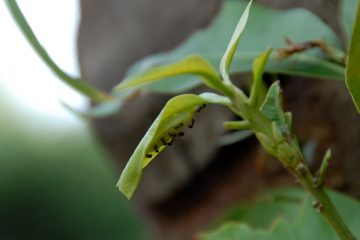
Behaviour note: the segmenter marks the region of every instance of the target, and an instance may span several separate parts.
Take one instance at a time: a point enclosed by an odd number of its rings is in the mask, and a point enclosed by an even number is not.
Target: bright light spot
[[[41,114],[45,117],[49,117],[53,120],[57,119],[62,121],[66,119],[72,122],[78,122],[79,121],[59,104],[60,100],[77,109],[85,108],[86,100],[81,96],[60,81],[47,67],[36,54],[27,42],[11,17],[5,5],[4,1],[0,1],[0,80],[1,82],[0,87],[4,87],[7,92],[14,97],[20,105],[24,105],[37,115]],[[77,27],[79,19],[79,6],[78,1],[23,0],[18,2],[19,5],[38,38],[55,62],[63,69],[67,72],[75,76],[79,74],[76,55],[76,43]]]

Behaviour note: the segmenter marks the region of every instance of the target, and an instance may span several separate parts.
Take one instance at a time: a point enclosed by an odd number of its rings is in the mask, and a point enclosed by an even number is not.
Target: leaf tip
[[[131,199],[134,193],[135,189],[131,188],[129,187],[131,186],[126,186],[126,184],[124,184],[122,180],[122,176],[121,176],[116,186],[123,195],[129,200]]]

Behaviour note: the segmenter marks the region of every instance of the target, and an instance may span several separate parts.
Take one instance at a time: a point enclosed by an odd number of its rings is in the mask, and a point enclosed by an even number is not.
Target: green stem
[[[234,102],[235,113],[250,123],[250,129],[255,131],[259,140],[267,151],[279,159],[282,163],[299,181],[311,194],[314,197],[315,201],[314,207],[324,216],[340,238],[343,240],[354,240],[356,239],[344,222],[334,205],[322,186],[323,185],[316,185],[313,177],[299,148],[293,144],[292,145],[291,139],[284,138],[279,141],[279,134],[270,129],[274,128],[274,126],[270,120],[266,118],[262,112],[247,102],[240,101],[235,104]]]
[[[88,85],[80,79],[74,78],[66,73],[54,62],[46,51],[42,46],[36,37],[17,4],[16,0],[7,0],[5,1],[12,16],[15,21],[25,37],[36,52],[40,57],[54,73],[56,75],[64,82],[80,93],[88,97],[95,102],[103,102],[112,99],[113,97]]]
[[[235,130],[245,130],[249,129],[249,125],[250,126],[248,121],[226,121],[228,122],[224,122],[224,126],[226,129]]]
[[[329,223],[336,232],[339,237],[344,240],[355,240],[356,238],[351,232],[349,228],[348,228],[331,200],[325,190],[322,186],[318,188],[315,186],[314,179],[307,167],[306,168],[306,174],[302,175],[298,173],[296,174],[301,183],[311,194],[315,198],[314,204],[314,208],[326,218]]]

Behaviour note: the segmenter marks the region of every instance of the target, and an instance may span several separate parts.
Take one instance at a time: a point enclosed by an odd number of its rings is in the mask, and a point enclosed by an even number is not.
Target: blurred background
[[[141,228],[132,208],[115,186],[119,174],[109,157],[94,137],[87,123],[80,120],[61,106],[60,100],[78,109],[84,109],[87,101],[59,81],[40,60],[23,37],[9,14],[3,0],[0,4],[0,167],[0,240],[37,239],[142,239]],[[19,5],[28,19],[36,34],[57,63],[68,72],[75,74],[79,73],[76,57],[76,37],[80,14],[78,1],[57,1],[36,0],[32,1],[19,1]]]
[[[124,165],[146,130],[171,95],[144,93],[126,103],[116,115],[87,122],[80,119],[62,106],[61,101],[77,110],[85,111],[91,103],[59,81],[41,61],[25,40],[1,0],[0,8],[0,239],[137,239],[191,240],[200,231],[208,227],[231,206],[271,187],[295,185],[294,180],[277,161],[266,154],[253,137],[224,147],[218,145],[218,137],[225,133],[221,121],[236,119],[232,113],[221,108],[209,107],[196,118],[196,127],[185,138],[160,155],[146,170],[134,198],[130,201],[126,201],[115,186]],[[71,75],[80,75],[87,83],[107,91],[122,80],[131,64],[148,55],[170,50],[182,43],[193,33],[209,25],[219,12],[223,3],[240,0],[197,0],[87,0],[75,1],[19,0],[18,3],[40,41],[58,65]],[[343,81],[332,81],[280,75],[287,110],[293,112],[295,129],[303,146],[308,145],[312,154],[312,170],[317,170],[324,151],[330,146],[334,149],[327,185],[360,198],[359,163],[360,122]],[[329,1],[323,0],[259,0],[255,2],[277,9],[304,7],[318,15],[322,22],[328,24],[341,39],[344,35],[340,28],[338,18],[340,0]],[[241,85],[246,79],[245,73],[236,78]],[[237,20],[241,13],[241,9],[230,17]],[[197,87],[195,93],[205,90]],[[260,13],[264,10],[260,4]],[[268,82],[272,77],[266,76]]]

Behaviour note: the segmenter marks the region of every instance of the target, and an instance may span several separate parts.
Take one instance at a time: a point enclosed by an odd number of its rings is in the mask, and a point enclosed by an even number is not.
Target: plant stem
[[[279,142],[279,136],[272,131],[271,132],[272,124],[271,120],[267,119],[261,111],[255,107],[251,105],[247,101],[243,102],[241,98],[237,98],[237,102],[234,105],[234,112],[245,120],[249,122],[250,129],[257,133],[256,135],[263,146],[268,152],[278,158],[283,165],[292,173],[314,198],[314,208],[325,217],[337,234],[342,240],[354,240],[356,239],[344,222],[322,185],[317,185],[307,165],[300,148],[292,140],[296,139],[295,135],[291,138],[283,136]]]
[[[306,176],[297,176],[303,186],[311,193],[315,200],[314,203],[314,208],[320,213],[324,216],[340,238],[346,240],[354,240],[356,239],[344,222],[336,208],[323,187],[321,186],[317,188],[314,183],[313,178],[307,167]]]

